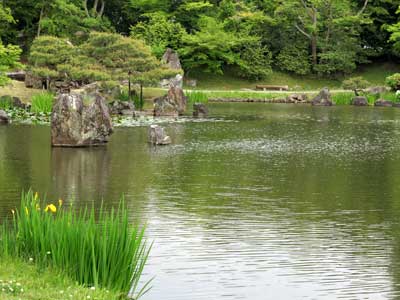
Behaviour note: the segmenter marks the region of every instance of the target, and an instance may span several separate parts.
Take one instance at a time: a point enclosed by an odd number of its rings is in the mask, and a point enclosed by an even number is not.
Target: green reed
[[[32,96],[31,105],[31,111],[35,113],[44,113],[48,114],[51,113],[53,105],[54,99],[54,94],[53,94],[49,92],[42,92],[42,93]]]
[[[191,91],[187,93],[188,101],[188,103],[192,104],[195,103],[208,103],[208,94],[200,91]]]
[[[139,281],[146,263],[151,248],[144,237],[145,227],[130,226],[127,212],[122,200],[117,209],[105,210],[103,206],[97,211],[92,207],[77,210],[70,206],[65,208],[61,199],[57,203],[49,204],[45,201],[39,199],[38,195],[30,192],[22,194],[21,204],[20,208],[12,211],[12,221],[4,223],[0,228],[0,256],[15,256],[35,262],[40,268],[51,267],[60,270],[77,282],[86,286],[104,288],[126,295],[130,291],[137,299],[149,290],[150,281],[139,287]]]

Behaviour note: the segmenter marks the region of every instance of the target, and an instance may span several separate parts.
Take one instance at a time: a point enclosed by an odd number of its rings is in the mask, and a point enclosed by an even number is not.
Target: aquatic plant
[[[344,93],[334,93],[332,96],[332,101],[337,105],[347,105],[351,104],[352,100],[354,97],[354,93],[348,92]]]
[[[48,114],[51,113],[53,105],[54,99],[54,94],[49,92],[44,92],[39,94],[32,96],[31,111],[35,113],[44,113]]]
[[[13,108],[13,100],[11,96],[4,96],[0,98],[0,110],[9,110]]]
[[[10,257],[14,256],[33,261],[41,268],[50,266],[63,272],[75,281],[86,286],[104,288],[126,295],[128,292],[137,299],[149,290],[150,280],[139,289],[139,281],[148,257],[151,246],[148,246],[144,237],[145,229],[129,224],[128,215],[122,200],[118,208],[107,211],[102,205],[97,212],[92,205],[92,208],[75,209],[71,206],[65,207],[61,199],[54,203],[50,203],[40,199],[37,193],[28,192],[22,194],[21,207],[11,211],[12,220],[4,223],[0,228],[0,256]]]

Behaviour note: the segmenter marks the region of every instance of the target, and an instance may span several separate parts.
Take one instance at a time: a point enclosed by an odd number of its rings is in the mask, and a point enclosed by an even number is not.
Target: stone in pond
[[[202,103],[194,103],[193,106],[193,116],[195,117],[199,117],[204,118],[208,116],[208,109],[206,105]]]
[[[358,96],[354,97],[351,104],[355,106],[368,106],[368,101],[366,97],[361,96]]]
[[[116,100],[109,103],[109,105],[110,113],[114,115],[134,116],[135,116],[135,106],[133,102],[129,101],[120,101]]]
[[[378,99],[375,103],[374,105],[377,107],[392,107],[393,105],[394,104],[390,101],[382,99]]]
[[[113,131],[112,122],[110,117],[109,110],[103,98],[98,94],[95,95],[93,101],[88,105],[84,104],[82,94],[60,94],[57,98],[54,104],[51,116],[51,138],[52,146],[69,147],[77,147],[98,146],[106,144],[110,135]]]
[[[0,124],[8,124],[9,122],[9,118],[6,112],[2,110],[0,110]]]
[[[165,134],[164,128],[158,125],[151,125],[149,129],[149,143],[153,145],[166,145],[171,144],[171,138]]]
[[[320,92],[312,101],[312,105],[315,106],[331,106],[333,105],[330,92],[328,88],[323,88]]]

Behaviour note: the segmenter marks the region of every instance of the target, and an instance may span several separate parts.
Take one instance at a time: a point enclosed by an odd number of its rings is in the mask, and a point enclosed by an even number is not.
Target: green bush
[[[352,93],[336,93],[332,95],[332,101],[337,105],[347,105],[351,104],[353,97],[354,99],[354,94]]]
[[[149,282],[139,289],[139,281],[151,247],[147,246],[144,236],[144,228],[130,225],[128,213],[123,204],[119,205],[118,209],[105,210],[103,206],[97,212],[93,207],[76,210],[71,206],[65,207],[61,199],[55,204],[41,200],[36,193],[29,192],[22,195],[20,208],[12,211],[12,222],[0,225],[0,257],[18,257],[32,261],[37,264],[40,268],[51,267],[61,271],[80,284],[90,287],[103,288],[126,295],[130,290],[136,300],[148,290]]]
[[[394,91],[399,90],[400,88],[400,73],[396,73],[392,75],[387,77],[385,83]]]
[[[42,92],[42,93],[32,96],[31,111],[35,113],[44,113],[48,114],[51,113],[53,105],[54,99],[54,94],[47,92]]]

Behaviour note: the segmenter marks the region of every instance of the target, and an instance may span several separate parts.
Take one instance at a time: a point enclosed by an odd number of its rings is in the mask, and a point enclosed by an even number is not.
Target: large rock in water
[[[182,115],[186,111],[187,99],[182,89],[178,87],[171,87],[166,95],[155,99],[154,102],[154,116],[175,116]]]
[[[374,106],[379,107],[391,107],[393,106],[393,102],[386,100],[382,99],[378,99],[374,104]]]
[[[103,98],[98,94],[95,95],[92,103],[88,105],[84,105],[83,100],[83,96],[79,94],[60,94],[57,98],[54,104],[51,117],[51,138],[52,146],[71,147],[76,147],[97,146],[106,144],[110,135],[113,131],[112,122],[110,117],[109,110]]]
[[[6,112],[2,110],[0,110],[0,124],[8,124],[9,122],[9,118]]]
[[[148,136],[149,134],[149,143],[153,145],[166,145],[171,144],[171,138],[165,134],[164,129],[158,125],[151,125],[149,129]]]
[[[330,92],[328,88],[323,88],[320,92],[312,101],[312,105],[315,106],[331,106],[333,105]]]

